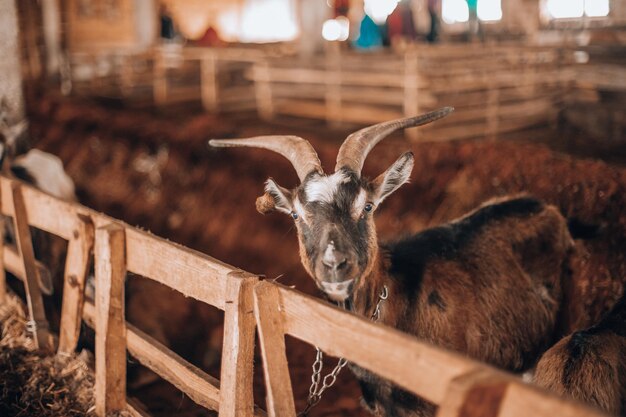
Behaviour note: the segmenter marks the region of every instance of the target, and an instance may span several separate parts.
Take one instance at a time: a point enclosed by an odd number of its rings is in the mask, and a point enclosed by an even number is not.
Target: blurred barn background
[[[383,239],[415,231],[457,217],[492,196],[527,191],[558,205],[565,214],[608,225],[604,238],[580,244],[576,269],[589,285],[579,288],[591,313],[582,327],[606,312],[600,300],[621,295],[626,274],[626,170],[626,0],[41,0],[0,0],[0,31],[5,50],[18,48],[20,63],[4,52],[0,80],[1,121],[9,126],[27,119],[29,145],[58,155],[75,183],[81,203],[244,269],[315,294],[315,287],[300,265],[294,229],[286,216],[256,214],[254,203],[269,175],[288,187],[297,180],[288,162],[270,152],[249,150],[217,151],[207,148],[207,139],[272,134],[296,134],[312,141],[325,167],[333,166],[338,147],[347,134],[363,126],[448,105],[457,108],[453,116],[432,125],[398,134],[373,152],[364,169],[369,176],[380,174],[403,150],[412,149],[417,157],[412,182],[382,206],[377,223]],[[134,276],[127,283],[127,319],[202,368],[215,372],[219,369],[222,326],[219,312],[154,283]],[[137,365],[129,375],[130,390],[156,415],[208,415],[166,383]],[[347,371],[311,415],[367,415],[358,404],[358,387]],[[289,358],[298,409],[305,405],[313,350],[293,340]],[[256,402],[264,399],[261,371],[257,369]],[[22,78],[23,91],[10,87],[17,76]]]

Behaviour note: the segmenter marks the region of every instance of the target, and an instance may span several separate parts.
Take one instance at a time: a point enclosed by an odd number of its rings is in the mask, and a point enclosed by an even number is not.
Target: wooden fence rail
[[[261,117],[268,119],[281,115],[286,115],[326,120],[329,124],[346,123],[370,124],[406,116],[411,116],[443,106],[454,106],[457,110],[453,116],[420,130],[420,137],[427,140],[450,140],[480,137],[493,138],[540,124],[556,123],[556,116],[569,87],[575,81],[573,51],[537,47],[465,45],[461,47],[448,45],[434,46],[419,45],[402,52],[353,53],[330,47],[324,57],[317,57],[307,61],[289,58],[259,60],[254,65],[249,77],[255,82],[258,112]],[[413,139],[418,134],[416,130],[409,130],[405,133]]]
[[[12,179],[0,177],[1,214],[14,218],[18,237],[18,250],[4,245],[2,260],[6,269],[25,282],[29,302],[35,309],[29,308],[29,316],[36,319],[34,330],[47,330],[45,315],[41,317],[37,309],[44,310],[37,282],[37,265],[32,252],[30,236],[25,234],[29,225],[60,237],[69,242],[65,273],[65,288],[71,290],[64,294],[58,353],[65,354],[75,350],[82,317],[96,330],[96,413],[101,415],[126,408],[138,413],[125,399],[126,350],[141,363],[180,389],[200,405],[219,411],[220,417],[261,416],[266,414],[254,406],[252,380],[255,322],[252,310],[252,288],[259,278],[210,257],[169,242],[79,205],[59,200]],[[159,282],[186,295],[225,311],[223,354],[220,381],[193,366],[153,339],[126,322],[124,316],[124,282],[127,271]],[[83,291],[89,269],[90,251],[93,246],[96,280],[96,304],[84,303]],[[49,336],[36,333],[41,345],[48,343]]]
[[[462,356],[430,345],[395,330],[376,324],[280,285],[261,281],[254,290],[255,309],[262,352],[267,393],[267,410],[270,417],[296,417],[285,349],[285,334],[319,347],[330,355],[344,358],[439,406],[438,417],[466,416],[479,417],[524,417],[528,416],[543,417],[598,417],[602,414],[583,406],[556,397],[523,382],[518,378]]]
[[[240,417],[262,416],[266,413],[255,406],[252,391],[252,364],[254,348],[255,318],[259,332],[267,394],[268,415],[278,417],[295,417],[295,408],[285,349],[285,335],[290,335],[322,349],[333,356],[341,356],[439,406],[438,417],[519,417],[526,416],[601,417],[600,413],[581,405],[561,399],[522,382],[518,378],[456,354],[427,344],[407,335],[340,310],[321,301],[276,284],[258,281],[258,277],[227,265],[210,257],[164,240],[74,203],[61,201],[12,179],[0,176],[0,213],[12,217],[18,227],[18,249],[0,245],[3,267],[26,283],[27,296],[32,299],[39,268],[35,259],[28,252],[27,226],[43,230],[69,241],[65,273],[65,290],[60,336],[59,355],[75,351],[81,319],[96,330],[96,413],[101,416],[113,411],[125,409],[135,416],[145,415],[125,393],[126,352],[181,390],[200,406],[219,411],[221,417]],[[182,293],[225,311],[224,338],[220,381],[187,362],[163,345],[126,321],[124,315],[124,281],[128,271],[157,281]],[[85,285],[93,247],[96,282],[95,303],[82,297]],[[28,309],[31,320],[36,316],[34,309]],[[33,332],[42,343],[48,340]],[[0,289],[4,289],[4,280],[0,280]]]

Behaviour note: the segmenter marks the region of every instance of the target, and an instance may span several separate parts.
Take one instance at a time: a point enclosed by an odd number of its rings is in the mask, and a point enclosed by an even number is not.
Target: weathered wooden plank
[[[133,398],[127,398],[127,401],[126,410],[130,415],[132,417],[150,417],[151,415],[143,410],[142,406],[141,405],[138,401]]]
[[[36,346],[42,349],[53,350],[53,343],[50,332],[44,309],[43,300],[39,285],[38,270],[37,270],[27,214],[26,206],[22,192],[22,185],[15,181],[11,186],[11,191],[13,207],[16,241],[21,257],[21,265],[24,271],[24,283],[29,313],[30,329],[33,333]]]
[[[6,300],[7,291],[5,262],[4,258],[5,246],[5,237],[4,235],[6,218],[0,214],[0,304],[3,304]],[[0,207],[2,207],[2,194],[0,191]]]
[[[204,109],[210,112],[214,112],[218,111],[218,87],[219,85],[217,77],[218,68],[217,67],[217,59],[215,55],[211,54],[207,54],[200,60],[201,70],[201,84],[200,86],[202,102]]]
[[[3,254],[0,257],[0,304],[3,304],[6,300],[7,289],[6,284],[6,264],[4,258],[5,249],[4,238],[5,223],[6,219],[4,216],[0,216],[0,254]]]
[[[509,385],[500,407],[499,417],[525,417],[529,416],[546,417],[608,417],[608,415],[581,403],[561,398],[555,395],[531,385],[516,382]]]
[[[85,285],[89,270],[94,241],[94,229],[90,219],[81,216],[77,223],[78,227],[68,244],[64,275],[64,285],[60,329],[58,354],[71,354],[76,348],[80,332]]]
[[[196,403],[212,410],[219,410],[219,397],[219,381],[189,363],[163,345],[155,339],[128,323],[126,336],[128,343],[128,350],[138,361],[171,383],[186,394]]]
[[[226,277],[229,273],[239,271],[239,270],[208,256],[184,247],[129,227],[126,234],[127,267],[129,271],[157,281],[184,294],[224,310],[225,289]]]
[[[279,291],[284,321],[285,333],[319,347],[330,355],[347,358],[358,365],[371,370],[383,377],[430,401],[438,404],[442,401],[451,380],[473,369],[478,365],[455,354],[419,341],[401,332],[374,324],[365,319],[324,304],[313,298],[274,284],[268,284],[277,287],[271,291]],[[271,309],[265,304],[264,308]]]
[[[20,183],[23,200],[26,202],[25,209],[29,224],[34,227],[56,235],[70,241],[75,229],[75,219],[70,215],[76,211],[75,206],[71,203],[59,200],[52,196],[46,194],[16,180],[10,180],[4,177],[0,182],[0,188],[2,195],[2,214],[9,216],[14,216],[12,192],[12,183]]]
[[[264,376],[267,393],[267,400],[266,398],[268,417],[295,417],[296,415],[291,383],[286,355],[284,338],[285,330],[283,326],[283,313],[281,307],[280,293],[277,287],[264,281],[255,286],[254,293],[255,316],[257,323],[264,369]]]
[[[219,381],[184,360],[153,338],[127,322],[126,336],[127,349],[138,361],[183,391],[195,402],[205,407],[215,410],[219,408]],[[86,302],[83,311],[83,317],[88,325],[92,327],[95,325],[95,307],[91,302]]]
[[[113,224],[96,229],[95,235],[95,273],[96,285],[95,304],[96,308],[95,325],[96,338],[95,349],[96,358],[95,395],[96,415],[104,417],[110,412],[123,411],[126,407],[126,325],[124,313],[124,285],[126,272],[125,245],[125,233],[124,228],[118,225]]]
[[[224,328],[224,337],[222,353],[220,403],[219,417],[250,417],[254,415],[253,376],[254,347],[255,343],[255,324],[253,298],[253,287],[258,281],[258,277],[241,273],[233,273],[228,276],[226,287],[226,296]]]
[[[459,376],[455,378],[450,382],[445,398],[439,406],[436,417],[456,417],[465,415],[475,417],[495,417],[499,415],[501,405],[509,385],[513,381],[512,377],[505,374],[486,369],[479,369]]]

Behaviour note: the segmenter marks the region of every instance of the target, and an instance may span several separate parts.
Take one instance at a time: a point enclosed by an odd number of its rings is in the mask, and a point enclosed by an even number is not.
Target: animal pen
[[[536,386],[515,375],[347,311],[307,294],[307,288],[289,286],[289,276],[304,272],[285,261],[286,224],[274,219],[264,237],[249,218],[252,194],[235,196],[230,187],[259,187],[267,166],[275,170],[280,181],[287,177],[285,162],[255,153],[234,161],[207,148],[207,139],[274,133],[296,126],[296,134],[312,134],[324,165],[335,156],[335,145],[326,137],[348,128],[419,114],[450,104],[456,107],[455,116],[419,130],[407,130],[401,144],[415,153],[415,179],[403,196],[380,213],[383,233],[398,236],[457,218],[493,196],[530,192],[568,216],[597,220],[606,233],[600,243],[579,243],[576,268],[583,276],[575,289],[582,305],[564,308],[564,325],[579,330],[600,317],[624,286],[626,256],[622,254],[626,174],[596,161],[578,161],[544,148],[504,141],[527,136],[549,137],[568,117],[583,125],[585,119],[567,112],[606,105],[606,130],[620,141],[624,131],[623,110],[611,94],[626,91],[623,67],[605,67],[592,71],[583,63],[593,51],[568,42],[551,45],[496,42],[406,46],[374,52],[366,58],[337,42],[325,42],[321,53],[302,59],[295,44],[206,46],[165,43],[138,48],[63,48],[54,88],[39,83],[45,66],[37,55],[37,31],[26,31],[21,71],[28,98],[16,100],[16,121],[27,113],[36,148],[57,153],[72,176],[84,205],[60,199],[19,180],[5,168],[0,176],[0,229],[14,231],[15,239],[0,239],[0,307],[23,288],[28,311],[26,330],[34,345],[51,358],[71,358],[94,332],[94,413],[99,416],[116,415],[148,416],[156,413],[132,386],[133,365],[150,370],[177,389],[207,414],[223,417],[298,417],[309,382],[308,356],[305,381],[292,356],[297,343],[339,359],[339,365],[325,377],[318,362],[314,363],[309,405],[320,400],[318,388],[341,391],[337,372],[348,363],[367,369],[385,381],[436,406],[437,417],[602,417],[603,412]],[[219,371],[183,352],[130,315],[130,282],[136,278],[165,287],[169,292],[223,315],[223,323],[200,331],[217,334]],[[54,334],[40,285],[42,275],[53,269],[35,248],[39,231],[68,243],[63,265],[61,309],[58,334]],[[28,20],[34,16],[24,4],[48,2],[0,0],[0,8],[17,3]],[[148,292],[150,314],[171,312]],[[283,284],[247,270],[287,273]],[[164,117],[194,107],[192,103],[211,114]],[[145,206],[138,217],[124,217],[124,204]],[[417,205],[429,206],[410,220],[399,216]],[[199,226],[198,214],[213,216],[210,232]],[[102,186],[104,178],[112,186],[96,198],[87,194]],[[177,244],[130,224],[139,224],[186,245]],[[571,309],[584,310],[575,324],[567,322]],[[191,238],[184,240],[175,232],[183,222]],[[240,252],[234,262],[226,256],[228,250]],[[174,193],[185,186],[196,194]],[[200,239],[215,241],[208,251]],[[381,167],[381,161],[371,161],[368,169]],[[78,0],[63,2],[77,8]],[[124,0],[115,4],[144,4]],[[136,178],[146,176],[147,187]],[[239,216],[231,225],[223,220]],[[277,269],[258,267],[276,263]],[[88,295],[92,281],[96,295]],[[221,244],[228,249],[211,251]]]
[[[599,412],[554,396],[524,383],[518,378],[355,316],[288,288],[266,281],[212,258],[159,238],[77,204],[59,200],[12,179],[1,177],[0,192],[2,214],[14,220],[17,238],[17,252],[8,246],[2,247],[4,268],[22,280],[25,285],[33,336],[41,348],[52,349],[37,279],[38,269],[33,253],[29,225],[69,241],[65,268],[63,307],[57,354],[63,355],[75,351],[82,319],[96,331],[95,394],[97,416],[125,409],[133,415],[148,415],[126,393],[126,352],[180,389],[195,402],[224,416],[264,416],[266,412],[256,406],[252,393],[252,376],[255,329],[258,325],[267,393],[267,416],[296,416],[283,337],[290,335],[316,346],[333,356],[340,356],[370,370],[439,406],[438,417],[537,416],[602,416]],[[128,271],[157,281],[189,296],[225,311],[225,327],[221,374],[219,380],[187,362],[153,338],[126,322],[124,314],[124,283]],[[84,302],[84,290],[92,254],[95,267],[96,290],[95,303]],[[3,278],[0,286],[3,298],[5,290]]]

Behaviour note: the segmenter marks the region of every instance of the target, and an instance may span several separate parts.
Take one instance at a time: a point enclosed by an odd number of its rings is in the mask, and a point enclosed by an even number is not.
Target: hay
[[[94,377],[88,365],[89,355],[86,351],[77,356],[64,358],[45,354],[35,349],[33,342],[26,332],[26,322],[23,305],[16,296],[9,294],[6,303],[0,305],[0,323],[1,327],[0,352],[0,415],[5,417],[16,416],[80,416],[93,415],[93,393]]]

